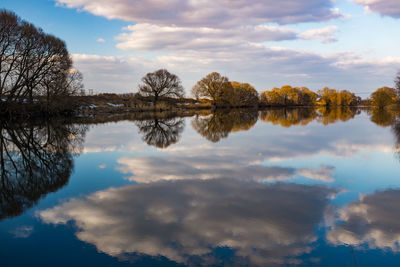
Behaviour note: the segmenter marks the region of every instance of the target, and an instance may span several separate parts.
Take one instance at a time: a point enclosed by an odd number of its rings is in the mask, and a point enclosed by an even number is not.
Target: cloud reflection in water
[[[228,247],[234,250],[241,263],[256,265],[294,263],[298,262],[296,257],[312,250],[312,243],[318,238],[315,234],[316,226],[322,221],[329,204],[328,198],[335,194],[334,190],[322,187],[291,184],[281,184],[267,185],[230,179],[215,179],[206,181],[189,180],[170,182],[160,182],[113,188],[93,194],[84,199],[73,199],[56,207],[39,212],[39,216],[45,223],[65,224],[69,221],[74,221],[79,229],[77,236],[80,240],[93,244],[101,251],[110,255],[123,258],[132,253],[145,254],[153,256],[164,256],[173,261],[188,264],[194,259],[201,260],[203,264],[211,264],[217,261],[211,252],[218,247]]]

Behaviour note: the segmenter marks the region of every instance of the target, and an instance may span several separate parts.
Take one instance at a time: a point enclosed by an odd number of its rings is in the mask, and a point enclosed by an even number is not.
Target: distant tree
[[[265,105],[291,106],[297,105],[312,106],[316,104],[317,94],[305,87],[293,87],[289,85],[285,85],[280,88],[274,88],[269,91],[265,91],[261,93],[260,102]]]
[[[213,102],[215,104],[222,101],[224,99],[221,99],[224,94],[232,88],[232,86],[227,77],[223,76],[216,72],[214,72],[209,74],[196,83],[196,84],[192,89],[192,95],[197,99],[203,97],[211,99]]]
[[[139,94],[143,96],[148,96],[153,97],[154,104],[156,104],[160,97],[175,97],[177,98],[184,97],[184,89],[181,84],[181,81],[178,76],[169,72],[165,69],[161,69],[151,73],[147,73],[142,79],[142,83],[139,87]]]
[[[318,94],[320,97],[319,101],[319,105],[324,106],[339,106],[339,94],[337,90],[335,89],[331,89],[327,87],[324,88],[318,91]]]
[[[335,89],[331,89],[327,87],[326,87],[321,90],[318,91],[319,96],[320,98],[318,102],[319,105],[324,106],[330,107],[343,106],[353,106],[359,104],[360,100],[361,99],[354,94],[346,90],[344,90],[340,91]]]
[[[400,70],[397,74],[396,78],[395,79],[395,88],[398,99],[400,99]]]
[[[308,106],[312,106],[316,105],[317,98],[318,96],[317,94],[306,87],[301,87],[297,89],[300,95],[299,99],[299,103],[302,105]]]
[[[339,92],[339,105],[342,106],[353,106],[358,104],[358,99],[355,94],[350,92],[346,90],[343,90]]]
[[[259,101],[258,93],[256,89],[251,85],[247,83],[242,83],[234,81],[235,82],[231,82],[232,88],[233,90],[231,94],[231,101],[230,101],[232,106],[239,106],[246,107],[257,106]]]
[[[66,47],[65,43],[58,38],[43,32],[43,30],[21,19],[15,13],[5,10],[0,10],[0,94],[2,101],[6,106],[12,102],[33,102],[34,96],[41,96],[46,95],[48,100],[50,95],[70,95],[73,91],[68,91],[64,86],[63,82],[67,80],[72,67],[72,61]]]
[[[398,100],[396,92],[397,91],[393,88],[387,87],[383,87],[376,90],[376,91],[371,94],[371,97],[372,105],[380,109],[384,108],[384,107],[394,103]]]

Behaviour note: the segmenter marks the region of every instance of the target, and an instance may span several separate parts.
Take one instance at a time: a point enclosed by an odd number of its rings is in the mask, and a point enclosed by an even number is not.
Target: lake
[[[60,120],[1,121],[0,250],[0,266],[8,266],[273,266],[278,265],[293,266],[400,266],[400,120],[388,113],[357,109],[288,109],[201,111],[178,116],[170,114],[103,115]]]

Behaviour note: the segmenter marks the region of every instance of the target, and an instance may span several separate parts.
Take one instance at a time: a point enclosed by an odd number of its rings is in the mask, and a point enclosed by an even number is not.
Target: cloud
[[[95,88],[96,92],[134,92],[134,87],[137,83],[140,77],[138,76],[141,74],[147,69],[139,57],[130,57],[126,58],[113,56],[106,56],[82,54],[73,54],[72,57],[74,62],[74,66],[82,72],[84,77],[84,83],[86,88],[89,89]]]
[[[92,14],[105,17],[109,19],[119,19],[132,22],[156,24],[157,25],[168,25],[206,27],[213,27],[226,28],[244,25],[258,25],[272,22],[282,24],[290,24],[304,22],[324,21],[340,17],[341,16],[337,9],[333,8],[333,1],[329,0],[283,0],[277,5],[275,0],[255,0],[251,1],[241,0],[223,0],[219,1],[209,0],[198,1],[180,0],[166,0],[162,1],[146,0],[117,0],[113,1],[105,0],[56,0],[58,4],[70,8],[74,8],[92,13]]]
[[[286,184],[265,185],[234,180],[218,179],[220,180],[165,182],[142,184],[110,189],[93,194],[82,200],[73,199],[59,206],[38,212],[38,216],[46,223],[63,224],[73,220],[79,230],[76,235],[80,240],[93,244],[100,251],[116,257],[128,259],[130,255],[143,254],[154,256],[162,256],[179,263],[189,264],[192,260],[203,265],[212,265],[217,260],[212,252],[216,247],[228,247],[233,250],[235,259],[241,261],[245,265],[257,265],[286,264],[301,261],[295,257],[311,252],[316,237],[315,228],[323,219],[324,213],[329,205],[328,197],[335,191],[322,187]]]
[[[106,40],[102,38],[98,38],[96,41],[100,43],[105,43],[106,41]]]
[[[383,249],[390,249],[395,252],[400,252],[400,227],[398,223],[400,219],[400,189],[389,189],[389,190],[377,192],[370,195],[362,195],[359,200],[346,206],[339,211],[339,219],[342,221],[332,228],[332,229],[327,235],[327,239],[332,243],[336,245],[349,244],[355,246],[360,246],[366,243],[370,249],[374,249],[378,248]]]
[[[389,16],[395,18],[400,18],[400,2],[397,0],[354,0],[352,1],[360,5],[363,5],[367,13],[368,12],[373,12],[378,13],[382,15]]]
[[[135,56],[115,57],[111,63],[109,58],[104,58],[105,62],[100,62],[92,57],[85,60],[87,66],[91,61],[93,70],[85,67],[81,70],[82,58],[76,59],[76,67],[83,72],[87,88],[95,88],[97,92],[129,92],[136,89],[139,79],[148,72],[161,68],[167,68],[180,76],[187,91],[200,79],[209,72],[217,71],[222,72],[236,80],[251,82],[259,91],[282,85],[283,79],[285,84],[296,84],[316,90],[326,86],[357,91],[372,91],[393,80],[394,75],[400,67],[400,58],[374,59],[365,59],[354,53],[340,53],[324,54],[272,46],[265,43],[287,40],[321,40],[324,44],[337,41],[337,26],[329,26],[318,29],[312,29],[301,33],[280,25],[314,21],[318,22],[342,17],[339,10],[333,6],[335,1],[325,0],[283,0],[277,5],[275,0],[256,0],[252,1],[238,0],[231,1],[225,0],[219,1],[205,0],[201,1],[179,0],[156,1],[152,0],[119,0],[115,1],[101,0],[57,0],[57,4],[70,8],[74,8],[111,19],[120,19],[136,23],[124,28],[122,33],[116,37],[119,49],[133,52]],[[114,67],[105,72],[101,69],[112,63]]]
[[[210,50],[214,51],[223,49],[224,50],[233,49],[241,44],[252,43],[260,43],[270,41],[292,40],[298,38],[295,31],[285,27],[260,25],[256,26],[247,26],[227,29],[203,27],[195,28],[191,27],[161,26],[144,23],[131,25],[124,28],[125,31],[129,31],[131,33],[123,33],[115,38],[121,42],[116,46],[122,50],[139,51],[170,50]]]
[[[312,29],[304,32],[299,35],[300,38],[307,40],[322,40],[323,43],[330,43],[335,42],[339,39],[337,39],[337,34],[336,34],[338,29],[337,26],[327,26],[327,27],[316,29]]]

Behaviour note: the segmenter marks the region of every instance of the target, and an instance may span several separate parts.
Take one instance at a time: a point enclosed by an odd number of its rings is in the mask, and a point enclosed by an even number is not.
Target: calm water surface
[[[188,117],[152,116],[113,118],[79,118],[73,121],[1,122],[0,158],[0,266],[186,266],[273,266],[277,265],[326,266],[400,266],[400,162],[399,152],[400,120],[388,114],[356,110],[318,110],[300,109],[292,110],[275,109],[263,111],[235,111],[206,112]]]

